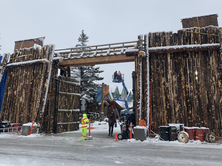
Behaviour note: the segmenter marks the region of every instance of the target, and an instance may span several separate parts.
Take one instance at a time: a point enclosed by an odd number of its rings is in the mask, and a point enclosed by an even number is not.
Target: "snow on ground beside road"
[[[73,161],[77,165],[103,165],[100,161],[100,153],[105,157],[101,161],[105,160],[110,165],[115,165],[120,164],[129,165],[130,161],[135,163],[138,159],[139,165],[145,161],[154,162],[156,166],[163,165],[205,165],[220,165],[220,161],[218,161],[218,155],[212,154],[211,158],[216,158],[217,160],[212,162],[212,160],[203,162],[201,156],[200,152],[212,151],[214,153],[218,153],[222,148],[222,144],[201,143],[200,141],[191,141],[185,144],[177,141],[163,141],[153,138],[148,138],[144,141],[141,141],[133,139],[115,141],[115,137],[108,137],[108,123],[104,121],[102,122],[95,121],[93,124],[93,129],[91,130],[92,140],[83,141],[82,138],[81,128],[76,131],[65,132],[56,134],[33,134],[28,136],[24,136],[16,133],[0,133],[1,151],[0,159],[1,161],[0,166],[19,166],[30,165],[34,166],[43,165],[51,166],[58,165],[73,165]],[[133,156],[133,151],[129,154],[122,154],[124,147],[129,147],[137,149],[145,146],[142,150],[141,155]],[[119,124],[114,129],[114,133],[120,133],[120,127]],[[90,160],[82,159],[82,156],[90,156]],[[187,161],[186,156],[190,157],[191,152],[194,156]],[[177,157],[173,155],[168,155],[167,153],[173,153],[178,153]],[[162,153],[157,151],[162,149],[166,150]],[[144,155],[143,152],[146,152],[150,155]],[[110,155],[110,149],[114,153]],[[152,149],[156,154],[152,155]],[[7,145],[3,143],[7,141]],[[8,151],[4,151],[6,147]],[[89,154],[93,151],[93,155]],[[185,153],[181,153],[182,150]],[[179,155],[180,159],[177,159]],[[182,156],[185,154],[185,157]],[[119,158],[112,158],[117,157]]]
[[[21,135],[17,133],[0,133],[0,139],[20,139],[18,138],[25,139],[35,139],[39,138],[51,140],[65,140],[73,142],[74,141],[82,141],[81,138],[81,126],[80,124],[80,129],[76,131],[65,132],[56,134],[34,134],[26,136]],[[176,146],[189,147],[208,148],[222,149],[222,144],[216,143],[209,143],[197,141],[190,141],[187,143],[181,143],[178,141],[160,141],[159,139],[151,138],[147,138],[147,139],[143,141],[132,139],[124,140],[120,140],[116,141],[119,143],[123,142],[126,143],[130,143],[133,145],[134,143],[151,144],[161,145],[168,146]],[[102,136],[104,139],[109,138],[111,138],[107,136],[109,127],[107,122],[105,121],[96,121],[92,123],[93,128],[91,131],[91,137],[92,135],[94,142],[95,140],[99,140]],[[117,122],[117,127],[114,127],[114,135],[113,139],[109,140],[115,142],[115,136],[116,132],[117,134],[121,132],[119,124]],[[88,132],[87,130],[87,134],[88,136]]]
[[[5,133],[0,133],[0,139],[3,138],[15,138],[19,137],[24,138],[32,138],[43,137],[46,135],[44,134],[36,134],[26,135],[28,136],[21,135],[17,133],[9,132],[10,133],[7,132]]]
[[[143,141],[133,139],[129,140],[131,139],[126,140],[131,143],[135,143],[152,144],[168,146],[174,146],[191,147],[195,147],[193,146],[200,148],[209,148],[222,149],[222,144],[217,143],[213,143],[201,142],[199,140],[197,141],[192,141],[194,140],[187,142],[189,143],[182,143],[177,140],[173,141],[165,141],[157,140],[154,138],[147,138],[147,139]]]

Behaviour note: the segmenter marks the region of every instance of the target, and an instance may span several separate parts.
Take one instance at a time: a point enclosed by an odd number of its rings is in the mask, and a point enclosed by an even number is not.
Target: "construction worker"
[[[116,70],[114,73],[114,80],[117,80],[118,79],[118,75]]]
[[[86,140],[87,126],[87,122],[88,124],[89,120],[87,117],[87,114],[83,114],[83,117],[81,122],[82,126],[82,140]]]
[[[120,70],[117,75],[118,75],[118,79],[119,81],[122,80],[121,74]]]

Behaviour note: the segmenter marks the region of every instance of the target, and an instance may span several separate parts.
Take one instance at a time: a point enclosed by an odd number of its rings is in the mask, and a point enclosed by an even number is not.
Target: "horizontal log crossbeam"
[[[80,82],[74,82],[61,80],[57,79],[58,80],[63,83],[72,84],[73,85],[80,86]]]
[[[130,62],[134,62],[135,60],[135,55],[138,55],[132,53],[132,56],[129,56],[130,52],[132,49],[135,53],[136,44],[137,46],[137,41],[132,41],[130,42],[117,43],[91,46],[81,47],[62,49],[58,49],[54,51],[60,55],[58,56],[63,57],[59,64],[61,66],[76,66],[91,65],[102,64],[113,63]],[[126,54],[127,51],[127,56]]]
[[[63,111],[72,112],[79,112],[81,110],[79,109],[58,109],[58,111],[62,111],[65,112]]]
[[[69,95],[80,96],[82,94],[78,93],[74,93],[64,92],[59,92],[59,94],[64,94]]]
[[[92,65],[103,64],[114,63],[131,62],[135,62],[135,56],[139,55],[138,54],[138,49],[134,49],[138,46],[135,46],[136,42],[137,41],[132,41],[134,42],[117,43],[104,45],[92,46],[81,47],[64,49],[59,49],[55,51],[60,54],[60,56],[64,58],[60,60],[59,66],[75,66]],[[169,53],[178,52],[197,51],[216,50],[220,48],[220,43],[215,43],[213,44],[205,44],[183,45],[170,46],[154,47],[149,47],[149,53]]]
[[[66,59],[60,62],[59,65],[62,66],[76,66],[93,65],[99,64],[116,63],[129,62],[133,62],[135,61],[135,57],[133,56],[128,57],[125,55],[117,55],[113,56],[107,56],[95,57],[87,58],[71,59]]]
[[[78,121],[76,122],[65,122],[57,123],[57,125],[68,124],[76,124],[81,122]]]

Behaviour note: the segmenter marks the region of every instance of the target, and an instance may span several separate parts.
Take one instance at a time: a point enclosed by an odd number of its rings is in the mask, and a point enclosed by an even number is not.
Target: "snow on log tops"
[[[22,65],[28,65],[42,63],[49,63],[49,51],[50,53],[49,49],[52,49],[52,45],[48,45],[43,47],[42,48],[33,46],[34,47],[27,48],[23,48],[19,50],[17,50],[12,54],[10,56],[10,60],[8,64],[7,63],[7,67],[10,67]],[[55,60],[57,60],[61,59],[61,57],[55,57]]]
[[[220,46],[220,40],[219,35],[221,30],[218,26],[214,26],[210,25],[205,27],[199,27],[185,28],[177,31],[177,33],[169,32],[159,32],[149,33],[149,44],[148,49],[150,53],[164,53],[188,51],[213,50],[217,50]],[[88,58],[99,57],[119,55],[133,56],[137,56],[139,53],[137,46],[138,41],[131,41],[133,42],[128,42],[108,44],[91,46],[79,47],[72,48],[60,49],[55,50],[56,53],[65,60],[70,59],[77,59]]]
[[[204,44],[200,45],[200,44],[184,45],[172,46],[155,47],[149,48],[149,52],[151,53],[156,52],[160,53],[175,52],[191,51],[208,50],[214,50],[220,48],[220,43],[216,43],[212,44]]]
[[[150,53],[167,53],[176,52],[191,51],[195,51],[216,50],[220,48],[220,39],[219,35],[222,28],[220,28],[217,26],[207,26],[205,27],[199,27],[185,28],[181,30],[178,30],[177,33],[169,32],[159,32],[149,33],[149,48],[148,48]]]
[[[91,46],[77,47],[73,48],[59,49],[55,50],[59,55],[65,59],[74,59],[85,58],[98,57],[105,56],[122,55],[127,53],[125,52],[135,52],[135,50],[138,54],[138,50],[134,48],[138,47],[137,46],[137,41],[132,41],[128,42],[116,43],[109,44],[97,45]]]

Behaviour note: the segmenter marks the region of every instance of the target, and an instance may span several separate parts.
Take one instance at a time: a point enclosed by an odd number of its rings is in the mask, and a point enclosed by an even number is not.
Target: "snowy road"
[[[222,165],[222,144],[201,144],[200,142],[196,142],[184,144],[176,142],[168,142],[156,141],[153,139],[148,139],[143,142],[133,140],[131,142],[127,140],[115,141],[113,137],[107,137],[108,125],[104,125],[102,126],[95,126],[92,132],[93,140],[81,141],[81,132],[79,131],[50,135],[40,135],[24,136],[12,134],[0,134],[0,166],[20,166],[33,165],[31,166],[44,165],[48,166],[63,165],[99,166],[112,165],[135,165],[176,166],[198,165],[199,166],[216,166]],[[119,132],[116,127],[114,131]]]

